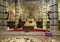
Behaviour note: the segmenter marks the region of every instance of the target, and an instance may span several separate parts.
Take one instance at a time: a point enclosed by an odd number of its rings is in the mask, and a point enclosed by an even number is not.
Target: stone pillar
[[[7,5],[8,3],[6,1],[0,0],[0,31],[6,31],[7,29],[7,15],[8,17],[7,10]]]
[[[45,0],[42,0],[42,13],[43,25],[43,29],[46,30],[47,29],[46,25],[48,20],[47,13],[47,9]]]
[[[58,1],[58,19],[60,22],[60,1]]]
[[[58,5],[57,0],[50,0],[50,30],[53,31],[57,31],[58,29]]]
[[[16,4],[15,8],[16,6],[15,10],[16,12],[15,14],[16,18],[15,16],[16,21],[15,19],[16,24],[15,22],[15,27],[16,29],[19,22],[18,20],[19,20],[20,15],[19,11],[20,13],[19,9],[20,11],[20,0],[16,0]]]

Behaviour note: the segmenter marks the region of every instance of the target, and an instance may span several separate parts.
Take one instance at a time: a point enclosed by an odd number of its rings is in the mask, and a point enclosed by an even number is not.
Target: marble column
[[[50,30],[53,31],[57,31],[58,29],[58,5],[57,0],[50,0]]]
[[[46,24],[47,24],[48,19],[47,14],[47,9],[45,0],[42,0],[42,13],[43,25],[43,29],[46,30],[47,28]]]
[[[8,17],[7,11],[7,6],[8,8],[7,4],[8,4],[6,1],[0,0],[0,31],[6,31],[7,29],[7,15]]]
[[[15,23],[16,21],[15,26],[16,29],[19,22],[20,12],[20,0],[17,0],[16,3],[15,10],[16,14],[15,12],[15,20],[16,18]]]

